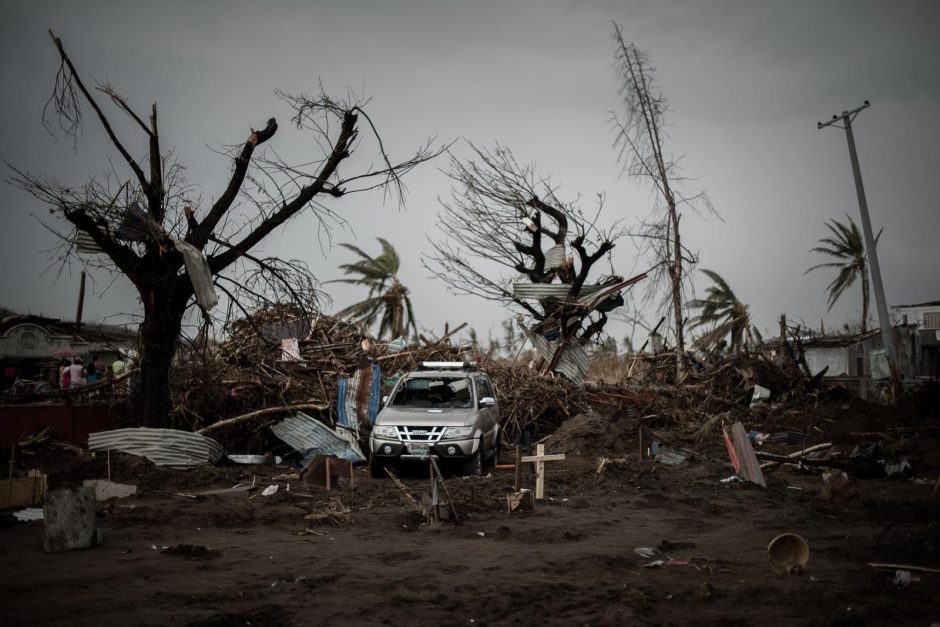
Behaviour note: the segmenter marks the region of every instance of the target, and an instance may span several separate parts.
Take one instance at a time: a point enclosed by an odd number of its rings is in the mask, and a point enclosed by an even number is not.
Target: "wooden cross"
[[[565,454],[561,454],[545,455],[544,444],[537,444],[536,456],[525,456],[521,458],[520,462],[534,462],[534,466],[536,475],[536,484],[535,499],[544,499],[544,479],[545,469],[544,465],[545,461],[565,460]]]

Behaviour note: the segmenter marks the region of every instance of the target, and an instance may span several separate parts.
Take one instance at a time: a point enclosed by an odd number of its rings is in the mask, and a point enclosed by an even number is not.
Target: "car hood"
[[[431,426],[437,425],[452,426],[463,426],[472,424],[473,410],[464,408],[443,408],[437,409],[397,407],[385,407],[378,415],[375,422],[376,425],[404,426],[412,425]]]

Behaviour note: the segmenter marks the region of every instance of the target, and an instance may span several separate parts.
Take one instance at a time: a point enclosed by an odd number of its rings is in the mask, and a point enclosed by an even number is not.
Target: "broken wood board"
[[[100,479],[94,480],[90,479],[83,481],[83,486],[93,488],[95,492],[95,501],[102,502],[112,498],[124,498],[136,494],[138,486],[114,482],[104,479]]]
[[[0,508],[14,508],[35,506],[42,503],[47,487],[47,480],[46,475],[36,470],[31,470],[28,477],[5,479],[0,482]]]
[[[724,440],[733,466],[736,473],[743,478],[751,482],[766,488],[766,483],[757,458],[752,445],[743,426],[739,421],[732,424],[730,436],[727,427],[722,425]]]
[[[534,493],[530,490],[524,489],[518,492],[507,494],[507,505],[509,514],[535,511],[535,502]]]

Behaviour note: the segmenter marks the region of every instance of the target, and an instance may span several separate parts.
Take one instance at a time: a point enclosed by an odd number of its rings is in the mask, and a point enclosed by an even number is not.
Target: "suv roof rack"
[[[428,370],[447,370],[452,369],[473,370],[477,370],[477,363],[469,361],[421,361],[417,363],[419,369]]]

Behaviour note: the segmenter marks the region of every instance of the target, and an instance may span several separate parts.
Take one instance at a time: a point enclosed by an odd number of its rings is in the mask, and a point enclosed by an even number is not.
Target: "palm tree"
[[[368,297],[364,300],[349,306],[337,313],[339,317],[346,318],[370,327],[379,319],[378,338],[383,337],[387,331],[393,339],[406,336],[410,326],[415,336],[417,332],[411,301],[408,295],[409,290],[399,281],[397,274],[400,267],[400,259],[393,246],[384,238],[377,238],[382,247],[382,253],[374,258],[354,245],[345,243],[339,245],[359,255],[360,259],[354,263],[339,266],[346,275],[352,275],[356,277],[335,280],[334,282],[365,286],[369,288]]]
[[[867,330],[869,303],[869,284],[867,266],[867,254],[863,238],[857,226],[850,216],[846,215],[848,223],[844,224],[834,219],[825,224],[833,236],[818,240],[821,246],[814,247],[809,251],[827,255],[835,259],[835,261],[819,264],[808,269],[804,274],[820,268],[838,268],[838,274],[826,289],[828,296],[828,312],[840,297],[857,279],[861,279],[862,295],[862,311],[861,330],[864,334]],[[880,236],[880,230],[875,240],[875,246]]]
[[[714,271],[703,269],[701,271],[713,281],[714,285],[708,288],[706,298],[693,300],[688,303],[690,308],[700,310],[699,314],[689,321],[691,328],[713,325],[716,326],[697,339],[696,344],[701,347],[709,347],[730,334],[730,348],[734,353],[754,343],[756,333],[752,328],[748,306],[739,300],[723,278]]]

